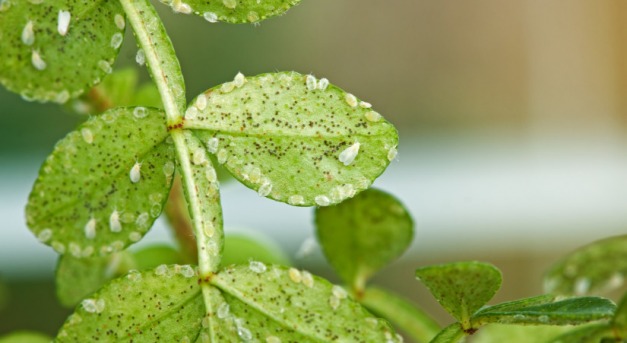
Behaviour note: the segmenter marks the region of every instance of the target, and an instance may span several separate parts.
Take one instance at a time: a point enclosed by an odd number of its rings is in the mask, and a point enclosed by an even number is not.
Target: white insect
[[[240,72],[238,72],[238,73],[234,78],[233,84],[238,88],[242,87],[246,81],[246,79],[244,75]]]
[[[60,35],[64,36],[66,35],[68,31],[71,18],[71,15],[69,11],[66,11],[60,10],[58,14],[58,23],[57,28]]]
[[[145,54],[143,50],[141,49],[140,48],[137,52],[135,59],[137,63],[141,66],[143,66],[145,63]]]
[[[40,71],[45,69],[47,65],[46,63],[41,57],[38,51],[37,50],[33,50],[32,52],[31,61],[34,67]]]
[[[212,12],[206,12],[202,14],[205,20],[211,23],[215,23],[218,21],[218,17],[216,13]]]
[[[28,22],[25,26],[22,32],[21,38],[23,43],[30,46],[34,43],[35,39],[33,28],[33,23],[32,21],[28,21]]]
[[[137,183],[140,181],[141,175],[141,167],[142,163],[138,162],[136,162],[131,169],[129,173],[129,175],[131,182],[136,183]]]
[[[110,229],[113,232],[121,232],[122,228],[120,220],[120,215],[118,211],[114,210],[111,214],[109,219],[109,223]]]
[[[306,80],[306,86],[309,91],[312,91],[316,89],[317,87],[317,82],[316,78],[312,75],[307,75]]]
[[[323,78],[318,81],[318,89],[322,90],[326,90],[329,85],[329,83],[328,79],[324,78]]]
[[[352,107],[356,107],[358,103],[356,98],[353,94],[347,93],[345,96],[345,100],[348,105]]]
[[[87,239],[94,239],[96,235],[96,220],[95,218],[91,218],[86,224],[84,228],[84,232]]]
[[[346,166],[352,164],[358,154],[360,148],[360,144],[359,142],[355,142],[355,143],[341,152],[339,156],[339,161],[343,163]]]

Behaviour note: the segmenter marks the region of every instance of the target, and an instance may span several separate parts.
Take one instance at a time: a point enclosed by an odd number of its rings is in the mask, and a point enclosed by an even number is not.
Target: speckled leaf
[[[368,278],[397,258],[407,249],[413,238],[413,221],[410,215],[401,202],[391,195],[377,189],[369,189],[351,199],[331,207],[321,207],[316,209],[315,218],[318,240],[327,259],[346,283],[351,285],[358,292],[363,290]]]
[[[549,293],[572,295],[578,295],[591,294],[610,291],[622,286],[624,282],[624,275],[627,271],[627,234],[598,241],[578,249],[553,266],[545,276],[545,291]]]
[[[179,253],[170,247],[158,245],[144,248],[136,252],[123,251],[102,257],[82,258],[75,258],[69,255],[63,255],[59,258],[55,278],[57,296],[63,306],[74,307],[81,300],[101,287],[107,282],[128,272],[133,269],[140,270],[152,269],[162,264],[182,263],[182,259]]]
[[[473,318],[473,323],[477,326],[483,325],[489,323],[514,324],[535,325],[575,325],[603,319],[610,319],[613,315],[616,307],[610,300],[597,297],[582,297],[578,298],[571,298],[559,301],[514,309],[501,308],[493,309],[489,307],[481,310]]]
[[[423,267],[416,270],[416,276],[430,291],[441,305],[455,318],[460,322],[465,329],[470,328],[470,318],[475,312],[489,301],[500,287],[502,279],[500,271],[492,265],[485,263],[470,261]]]
[[[356,302],[350,298],[344,290],[323,279],[293,268],[289,269],[281,266],[255,264],[251,262],[250,266],[237,266],[227,268],[211,279],[211,283],[221,290],[228,307],[217,305],[214,316],[225,330],[235,330],[245,342],[247,337],[260,342],[328,342],[332,341],[345,342],[400,342],[400,338],[396,336],[385,321],[376,319]]]
[[[22,94],[24,99],[65,103],[68,99],[76,97],[95,84],[110,71],[123,40],[125,23],[122,9],[118,1],[59,0],[53,1],[6,1],[0,1],[0,82],[10,90]],[[69,18],[69,24],[64,24]]]
[[[186,337],[188,341],[193,341],[200,331],[202,318],[205,310],[195,269],[187,265],[183,266],[177,265],[170,266],[162,265],[153,270],[144,272],[131,272],[127,276],[113,280],[99,291],[80,303],[74,313],[67,320],[57,335],[56,342],[84,342],[88,341],[111,342],[129,341],[136,342],[183,342]]]
[[[154,109],[140,108],[117,108],[89,120],[59,142],[40,170],[40,174],[32,190],[26,210],[27,224],[40,241],[50,245],[59,253],[69,253],[75,257],[103,256],[119,250],[141,238],[160,214],[170,188],[174,172],[173,147],[168,141],[163,112]]]
[[[0,337],[0,343],[48,343],[52,340],[49,337],[41,333],[26,331],[21,331],[17,332],[14,332],[10,334]]]
[[[381,174],[396,155],[398,136],[394,127],[369,108],[369,104],[359,101],[353,96],[332,85],[328,85],[312,77],[292,72],[260,75],[246,79],[238,75],[235,80],[209,90],[197,97],[186,112],[184,127],[194,130],[210,152],[215,153],[219,162],[224,165],[237,179],[263,196],[298,206],[324,206],[338,203],[369,187],[373,180]]]
[[[277,15],[281,15],[292,7],[300,2],[300,0],[265,0],[261,1],[257,0],[159,0],[163,3],[170,5],[175,12],[188,14],[192,12],[203,17],[208,21],[213,23],[219,21],[234,23],[255,23]]]
[[[491,306],[486,306],[481,309],[475,313],[475,316],[478,316],[485,312],[490,312],[494,311],[498,312],[507,311],[513,311],[527,307],[541,305],[550,303],[554,302],[556,297],[553,295],[547,294],[549,295],[543,295],[537,296],[506,302]]]
[[[285,254],[280,246],[267,237],[257,234],[253,235],[237,234],[227,234],[225,240],[225,246],[221,262],[224,267],[233,264],[243,264],[248,263],[251,259],[257,261],[273,264],[288,265],[292,265],[289,259]]]

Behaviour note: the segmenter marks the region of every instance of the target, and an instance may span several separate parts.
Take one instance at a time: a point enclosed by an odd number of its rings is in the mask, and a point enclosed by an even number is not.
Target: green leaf
[[[243,340],[250,339],[262,342],[328,342],[332,341],[345,342],[401,342],[386,322],[375,318],[356,302],[341,288],[333,285],[323,279],[293,268],[261,264],[251,264],[247,266],[238,266],[226,268],[210,280],[211,284],[222,290],[222,295],[229,306],[218,305],[211,317],[217,321],[220,328],[237,332]],[[271,339],[272,335],[280,340]]]
[[[394,127],[369,108],[369,104],[359,101],[353,96],[332,85],[317,81],[313,77],[292,73],[266,74],[254,77],[245,78],[239,73],[235,80],[209,90],[197,97],[186,112],[184,127],[193,130],[210,152],[215,153],[218,159],[237,179],[263,196],[298,206],[325,206],[338,203],[369,187],[373,180],[380,175],[395,156],[398,137]]]
[[[552,267],[545,276],[545,292],[550,293],[571,295],[572,294],[578,295],[591,294],[610,291],[622,286],[624,282],[624,275],[627,271],[627,234],[598,241],[574,251]]]
[[[615,336],[611,326],[606,323],[594,323],[596,324],[587,325],[569,330],[569,331],[550,340],[546,340],[546,343],[597,343],[623,342],[623,340],[619,339]]]
[[[353,198],[331,207],[317,208],[315,214],[316,232],[323,251],[328,260],[344,281],[352,286],[356,292],[360,292],[364,289],[367,279],[401,255],[411,243],[413,236],[413,220],[401,202],[391,195],[379,190],[369,189]]]
[[[133,269],[140,270],[152,269],[161,264],[172,264],[181,262],[181,255],[169,246],[150,246],[133,253],[124,251],[103,257],[83,258],[75,258],[69,255],[64,255],[59,258],[55,277],[57,296],[63,306],[73,307],[86,297],[100,288],[107,282],[117,277],[124,275]]]
[[[535,325],[575,325],[603,319],[610,319],[613,315],[616,307],[610,300],[597,297],[576,297],[554,302],[512,309],[502,308],[493,309],[489,307],[482,310],[473,317],[473,326],[480,326],[489,323],[514,324]]]
[[[612,325],[615,332],[623,337],[627,338],[627,294],[624,294],[618,306],[612,319]]]
[[[139,108],[116,108],[89,120],[59,142],[42,167],[29,198],[29,202],[26,209],[27,223],[39,240],[51,246],[60,254],[68,253],[77,258],[90,257],[96,255],[104,256],[112,252],[119,251],[130,244],[139,241],[161,212],[173,179],[174,167],[172,144],[168,141],[162,112],[157,109]]]
[[[399,296],[381,288],[370,287],[365,289],[363,296],[357,300],[373,313],[389,321],[397,328],[408,334],[415,342],[429,342],[432,338],[436,336],[441,329],[437,322],[422,310]]]
[[[4,336],[0,337],[0,343],[48,343],[52,340],[49,337],[41,333],[26,331],[17,331],[19,332],[14,332]]]
[[[265,0],[261,1],[255,0],[187,0],[184,2],[181,0],[159,0],[165,4],[170,5],[175,12],[188,14],[192,12],[203,17],[208,21],[212,23],[219,21],[234,23],[245,23],[249,22],[254,23],[264,20],[270,17],[282,14],[301,1],[299,0]]]
[[[555,301],[555,296],[549,294],[547,295],[543,295],[532,297],[506,302],[491,306],[487,306],[482,308],[474,314],[479,317],[482,313],[489,312],[514,311],[523,308],[551,303]]]
[[[491,324],[479,330],[473,337],[473,343],[530,343],[528,342],[544,343],[549,341],[560,334],[573,329],[562,326],[527,326],[513,325]]]
[[[431,340],[430,343],[456,343],[465,341],[466,334],[463,329],[459,323],[453,323],[438,333],[438,335]]]
[[[416,270],[416,276],[430,291],[441,305],[455,318],[459,321],[464,329],[470,329],[470,317],[491,299],[500,287],[502,280],[500,271],[491,264],[474,262],[461,262],[424,267]]]
[[[271,264],[290,265],[291,263],[288,257],[284,254],[279,246],[268,238],[257,233],[253,236],[242,234],[226,234],[225,247],[221,261],[222,266],[227,266],[233,264],[245,264],[252,260],[258,261]]]
[[[141,342],[181,342],[185,339],[192,340],[198,335],[205,310],[195,269],[188,265],[177,265],[171,266],[161,265],[154,270],[143,272],[131,272],[127,276],[113,280],[89,298],[82,301],[75,311],[67,320],[58,334],[55,342],[84,342],[88,340],[94,340],[110,342],[126,341]]]
[[[29,1],[1,1],[0,6],[0,82],[11,91],[19,93],[27,100],[52,101],[62,103],[81,94],[95,84],[99,83],[102,77],[110,72],[123,40],[125,23],[124,13],[118,1],[97,1],[56,0],[58,1],[41,1],[37,4]],[[63,23],[69,14],[69,24],[66,32]]]

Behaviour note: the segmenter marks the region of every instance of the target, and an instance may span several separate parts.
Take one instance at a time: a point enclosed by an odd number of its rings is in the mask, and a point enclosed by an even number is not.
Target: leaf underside
[[[489,301],[500,287],[502,279],[500,271],[489,263],[474,262],[462,262],[431,266],[416,269],[416,276],[430,291],[443,308],[467,328],[469,324],[469,319],[475,312]]]
[[[106,255],[118,251],[142,238],[161,212],[172,182],[175,167],[173,145],[168,141],[162,111],[148,108],[116,108],[89,120],[58,143],[43,165],[30,195],[26,210],[27,224],[40,241],[52,246],[59,254],[68,253],[77,258]],[[132,168],[136,171],[137,182],[131,181]]]
[[[183,8],[184,4],[188,5],[193,13],[205,17],[205,19],[211,22],[221,21],[231,23],[254,23],[259,22],[268,18],[282,14],[300,2],[300,0],[264,0],[262,1],[254,0],[160,0],[162,3],[170,5],[176,12],[185,12]]]
[[[545,276],[545,291],[549,293],[572,295],[570,294],[580,295],[611,291],[624,285],[624,276],[627,272],[627,235],[600,240],[575,251],[553,266]]]
[[[218,162],[224,165],[237,179],[263,196],[297,206],[325,206],[338,203],[368,188],[375,178],[382,173],[396,154],[398,138],[395,128],[370,109],[359,105],[359,101],[353,97],[347,102],[347,93],[332,85],[322,89],[312,87],[306,76],[291,72],[266,74],[241,80],[239,86],[233,81],[211,89],[197,97],[186,113],[184,127],[193,130],[197,137],[206,145],[209,152],[216,154]],[[344,152],[352,146],[354,155]],[[341,160],[340,155],[355,158]]]
[[[165,341],[170,342],[213,342],[217,343],[249,341],[268,342],[305,342],[401,342],[386,322],[375,318],[343,293],[337,303],[329,300],[337,294],[336,287],[323,279],[300,272],[304,278],[296,282],[293,270],[277,266],[266,265],[261,269],[253,269],[249,266],[237,266],[225,269],[212,277],[206,291],[211,302],[211,311],[206,315],[196,271],[189,266],[170,266],[162,265],[151,271],[130,273],[126,276],[112,281],[78,306],[74,314],[68,318],[57,337],[57,342],[82,342],[87,339],[109,342],[131,339],[135,342]]]
[[[364,286],[366,279],[398,257],[404,252],[412,241],[413,233],[413,220],[401,202],[392,196],[382,191],[374,189],[369,189],[350,199],[341,203],[336,206],[317,208],[315,216],[316,230],[320,244],[327,259],[342,278],[347,284]]]
[[[3,1],[0,5],[0,83],[12,91],[21,94],[26,100],[51,101],[64,103],[71,98],[75,98],[98,82],[109,73],[121,46],[124,32],[124,13],[118,1],[97,1],[75,0],[41,1],[37,3],[25,1]],[[64,36],[59,29],[59,11],[68,11],[71,17]]]

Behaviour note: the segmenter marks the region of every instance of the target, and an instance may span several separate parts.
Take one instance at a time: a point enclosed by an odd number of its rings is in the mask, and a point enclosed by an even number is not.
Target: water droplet
[[[259,188],[258,191],[258,195],[264,197],[268,196],[271,193],[273,185],[272,184],[270,181],[266,180]]]
[[[232,84],[238,88],[242,87],[246,81],[246,79],[244,75],[240,72],[238,72],[235,77]]]
[[[262,273],[266,271],[267,269],[266,265],[264,263],[257,261],[250,261],[249,265],[249,269],[254,272],[257,273]]]
[[[141,233],[137,232],[138,231],[134,231],[130,233],[129,236],[128,235],[130,241],[134,242],[138,242],[142,237]]]
[[[288,198],[288,204],[293,205],[303,205],[305,202],[305,200],[303,196],[299,195],[293,195]]]
[[[217,317],[221,319],[224,319],[229,316],[230,311],[230,307],[228,303],[224,302],[218,306],[217,313]]]
[[[185,265],[181,267],[180,273],[183,277],[187,278],[191,278],[195,276],[195,272],[193,268],[189,265]]]
[[[224,5],[224,6],[230,9],[235,9],[237,5],[237,1],[235,0],[224,0],[222,1]]]
[[[343,163],[346,166],[352,164],[358,154],[360,148],[360,144],[359,142],[355,142],[355,143],[341,152],[339,156],[339,161]]]
[[[226,163],[226,162],[228,158],[228,152],[224,149],[220,149],[217,155],[218,163],[222,164]]]
[[[110,229],[113,232],[121,232],[122,228],[120,221],[120,216],[118,211],[114,210],[111,214],[109,219],[109,223]]]
[[[201,111],[205,109],[207,105],[207,99],[205,95],[202,94],[196,98],[195,105],[198,110],[202,110]]]
[[[125,27],[125,20],[122,14],[116,14],[114,17],[114,19],[115,23],[118,28],[118,29],[123,30]]]
[[[361,101],[359,104],[360,107],[365,108],[370,108],[373,106],[369,103],[364,101]]]
[[[218,151],[219,143],[219,139],[215,137],[208,139],[207,144],[207,150],[213,154],[214,154]]]
[[[71,18],[71,13],[68,11],[59,10],[58,15],[58,22],[57,29],[59,34],[63,36],[65,36],[66,35],[68,31]]]
[[[145,54],[143,50],[144,49],[138,49],[137,54],[136,52],[135,60],[138,65],[143,66],[145,63]]]
[[[275,336],[270,336],[266,337],[266,343],[281,343],[281,339]]]
[[[575,281],[574,290],[575,295],[581,296],[587,293],[589,289],[591,284],[589,279],[584,277],[580,278],[579,278]]]
[[[397,156],[398,152],[396,148],[397,147],[393,147],[388,150],[387,158],[390,162],[394,160]]]
[[[203,15],[204,19],[209,22],[211,23],[215,23],[218,21],[218,17],[216,13],[212,12],[205,12]]]
[[[33,65],[36,69],[41,71],[45,69],[46,69],[47,64],[46,63],[41,57],[38,51],[33,49],[31,57],[31,61]]]
[[[306,86],[309,91],[312,91],[316,89],[317,87],[317,82],[316,78],[312,75],[307,75],[306,80]]]
[[[50,240],[53,234],[52,230],[50,229],[44,229],[38,233],[37,238],[40,242],[44,243]]]
[[[112,36],[110,44],[112,48],[117,49],[120,47],[123,41],[123,34],[119,32],[117,33],[116,33]]]
[[[321,78],[318,82],[318,89],[325,91],[329,85],[329,83],[328,79],[324,78]]]
[[[232,82],[225,82],[227,83],[223,83],[220,88],[223,94],[224,93],[229,93],[235,88],[235,84]]]
[[[33,28],[33,22],[29,20],[28,22],[23,29],[21,36],[21,39],[24,44],[29,46],[33,44],[35,40],[35,38]]]
[[[293,268],[290,268],[288,271],[289,276],[292,281],[296,283],[300,283],[302,280],[302,276],[301,272],[297,269]]]
[[[367,120],[371,122],[377,122],[381,120],[382,118],[382,116],[378,113],[374,111],[368,111],[364,116],[366,119]]]
[[[302,274],[302,283],[306,286],[310,288],[312,288],[314,284],[314,280],[312,274],[307,271],[303,271]]]
[[[346,93],[345,98],[346,103],[350,106],[352,107],[356,107],[358,103],[356,98],[353,94],[349,93]]]
[[[318,206],[327,206],[330,204],[330,200],[327,196],[323,195],[319,195],[314,198],[314,200]]]
[[[81,134],[83,138],[84,141],[89,144],[92,144],[94,139],[92,131],[88,128],[85,128],[81,129]]]
[[[109,74],[112,72],[112,68],[109,62],[108,62],[104,60],[100,60],[98,63],[98,67],[103,71],[108,74]]]
[[[132,183],[137,183],[140,181],[141,175],[141,166],[142,164],[138,162],[136,162],[131,169],[129,173],[129,176]]]
[[[94,239],[96,236],[96,219],[92,217],[86,224],[84,228],[84,233],[86,238],[92,240],[90,239]]]

